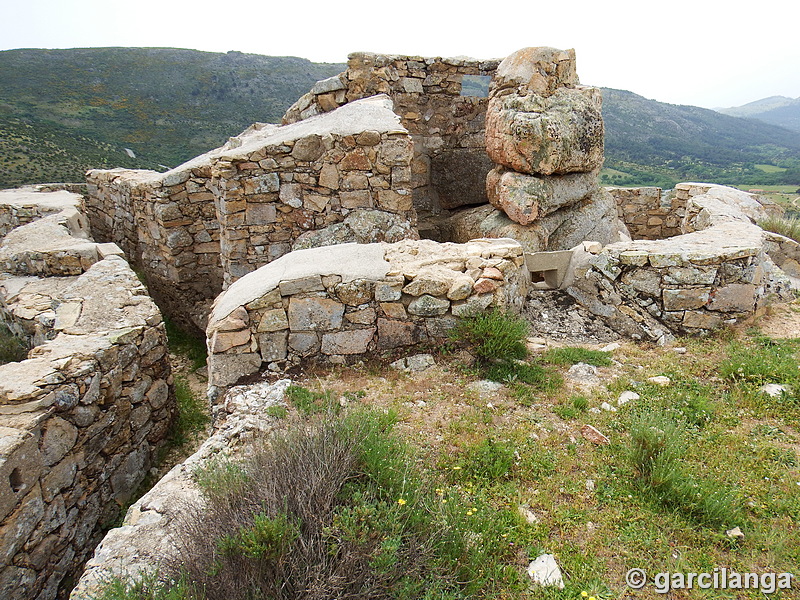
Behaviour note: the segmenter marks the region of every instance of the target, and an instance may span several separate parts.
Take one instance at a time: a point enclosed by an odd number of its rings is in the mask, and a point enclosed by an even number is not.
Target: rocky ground
[[[532,336],[555,342],[577,344],[603,344],[619,340],[620,336],[612,330],[600,319],[593,315],[582,306],[577,304],[567,293],[559,290],[531,290],[528,295],[523,315],[530,324]]]

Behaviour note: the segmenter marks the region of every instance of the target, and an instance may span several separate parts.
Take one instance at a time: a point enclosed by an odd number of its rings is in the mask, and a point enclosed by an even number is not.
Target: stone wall
[[[219,259],[220,231],[211,190],[211,173],[205,155],[165,174],[123,169],[89,171],[87,175],[88,187],[87,211],[94,237],[119,244],[132,263],[145,274],[152,293],[170,314],[183,315],[185,322],[201,320],[210,302],[222,288],[222,271]]]
[[[462,206],[484,204],[488,201],[484,183],[486,174],[493,166],[485,151],[485,117],[488,98],[462,94],[464,76],[476,76],[490,79],[494,74],[500,60],[479,60],[462,57],[450,58],[352,53],[349,57],[347,70],[342,74],[319,82],[287,111],[283,122],[293,123],[334,109],[348,102],[378,94],[387,94],[393,101],[395,111],[414,140],[414,153],[411,170],[414,205],[420,217],[420,232],[422,236],[437,239],[442,235],[434,216]]]
[[[800,246],[792,240],[763,230],[754,223],[781,209],[757,196],[722,186],[703,184],[679,184],[678,203],[685,203],[685,213],[680,228],[683,234],[663,239],[623,242],[608,245],[595,255],[575,253],[571,267],[574,277],[567,290],[576,300],[604,319],[617,331],[633,338],[664,342],[676,334],[694,334],[707,332],[758,314],[769,302],[793,299]]]
[[[688,197],[680,191],[669,200],[664,199],[662,189],[655,187],[625,188],[608,187],[604,188],[614,197],[617,204],[617,215],[626,225],[632,239],[637,240],[641,239],[656,240],[682,234],[681,226],[685,213],[685,208]]]
[[[0,319],[33,347],[25,361],[0,365],[0,598],[49,600],[77,573],[104,531],[143,479],[169,429],[174,413],[174,398],[170,390],[172,383],[162,316],[114,244],[95,244],[89,239],[71,237],[79,232],[81,197],[63,192],[39,193],[31,189],[0,192],[0,212],[45,214],[58,205],[62,210],[11,230],[0,246],[4,273],[0,273]],[[60,257],[69,268],[58,267],[48,272],[51,257]]]
[[[165,173],[116,169],[90,171],[87,210],[96,237],[118,243],[147,279],[149,288],[172,317],[204,328],[210,302],[224,287],[247,273],[289,252],[295,243],[303,247],[348,241],[391,241],[417,237],[410,191],[412,144],[385,96],[352,103],[335,112],[286,127],[256,124],[223,146]]]
[[[372,225],[349,234],[364,236],[366,241],[396,240],[416,236],[416,218],[410,189],[412,142],[384,96],[356,102],[310,120],[270,129],[270,134],[224,153],[212,165],[213,185],[218,192],[217,203],[219,222],[222,229],[221,260],[226,285],[289,252],[295,243],[305,247],[331,244],[341,232],[345,218],[356,212],[377,212],[383,219],[373,218]]]
[[[227,387],[265,367],[276,372],[309,359],[343,363],[372,354],[418,344],[441,342],[455,323],[455,317],[497,305],[519,310],[524,300],[529,278],[519,243],[509,239],[483,240],[461,245],[424,240],[362,245],[348,244],[316,249],[298,250],[238,280],[217,299],[208,325],[209,377],[211,387]]]

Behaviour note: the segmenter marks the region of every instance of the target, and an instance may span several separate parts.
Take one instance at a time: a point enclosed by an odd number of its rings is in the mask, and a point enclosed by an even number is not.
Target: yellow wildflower
[[[405,505],[407,503],[405,499],[401,498],[399,499],[398,499],[397,503],[401,506]]]

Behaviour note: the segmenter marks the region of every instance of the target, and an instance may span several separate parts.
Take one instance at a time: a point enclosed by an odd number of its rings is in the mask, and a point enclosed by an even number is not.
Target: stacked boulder
[[[456,242],[466,236],[508,236],[518,240],[528,252],[568,249],[587,239],[604,243],[616,241],[627,232],[617,217],[615,200],[598,185],[598,175],[603,162],[604,127],[601,112],[602,99],[599,88],[580,86],[576,72],[574,50],[565,51],[544,47],[521,49],[500,62],[492,83],[486,119],[486,146],[489,157],[496,165],[486,177],[487,193],[491,206],[462,212],[454,226]]]

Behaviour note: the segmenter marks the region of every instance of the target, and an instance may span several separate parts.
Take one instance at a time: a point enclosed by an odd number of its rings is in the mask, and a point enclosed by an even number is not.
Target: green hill
[[[624,176],[604,174],[608,183],[671,185],[681,180],[697,180],[733,184],[759,185],[800,184],[800,135],[790,130],[751,119],[737,118],[699,107],[674,105],[649,100],[628,91],[603,88],[603,112],[606,128],[606,167],[621,172]],[[764,164],[775,169],[763,169]]]
[[[9,50],[0,53],[0,188],[26,183],[59,180],[82,181],[85,168],[114,166],[156,168],[160,165],[173,166],[219,145],[255,121],[278,122],[285,109],[317,81],[343,71],[342,64],[318,64],[296,57],[272,57],[234,52],[224,54],[165,48],[96,48],[63,50]],[[130,159],[125,148],[132,150],[137,159]]]
[[[278,122],[287,108],[317,81],[345,70],[344,64],[321,64],[294,57],[273,57],[236,52],[214,53],[168,48],[92,48],[64,50],[12,50],[0,52],[0,187],[51,181],[82,181],[85,170],[92,167],[164,168],[173,166],[216,147],[254,122]],[[781,184],[800,185],[800,134],[751,119],[736,118],[701,108],[660,103],[626,91],[603,89],[606,130],[606,166],[601,179],[607,184],[672,186],[677,181],[692,179],[731,184],[758,185]],[[467,81],[466,85],[486,85],[483,81]]]

